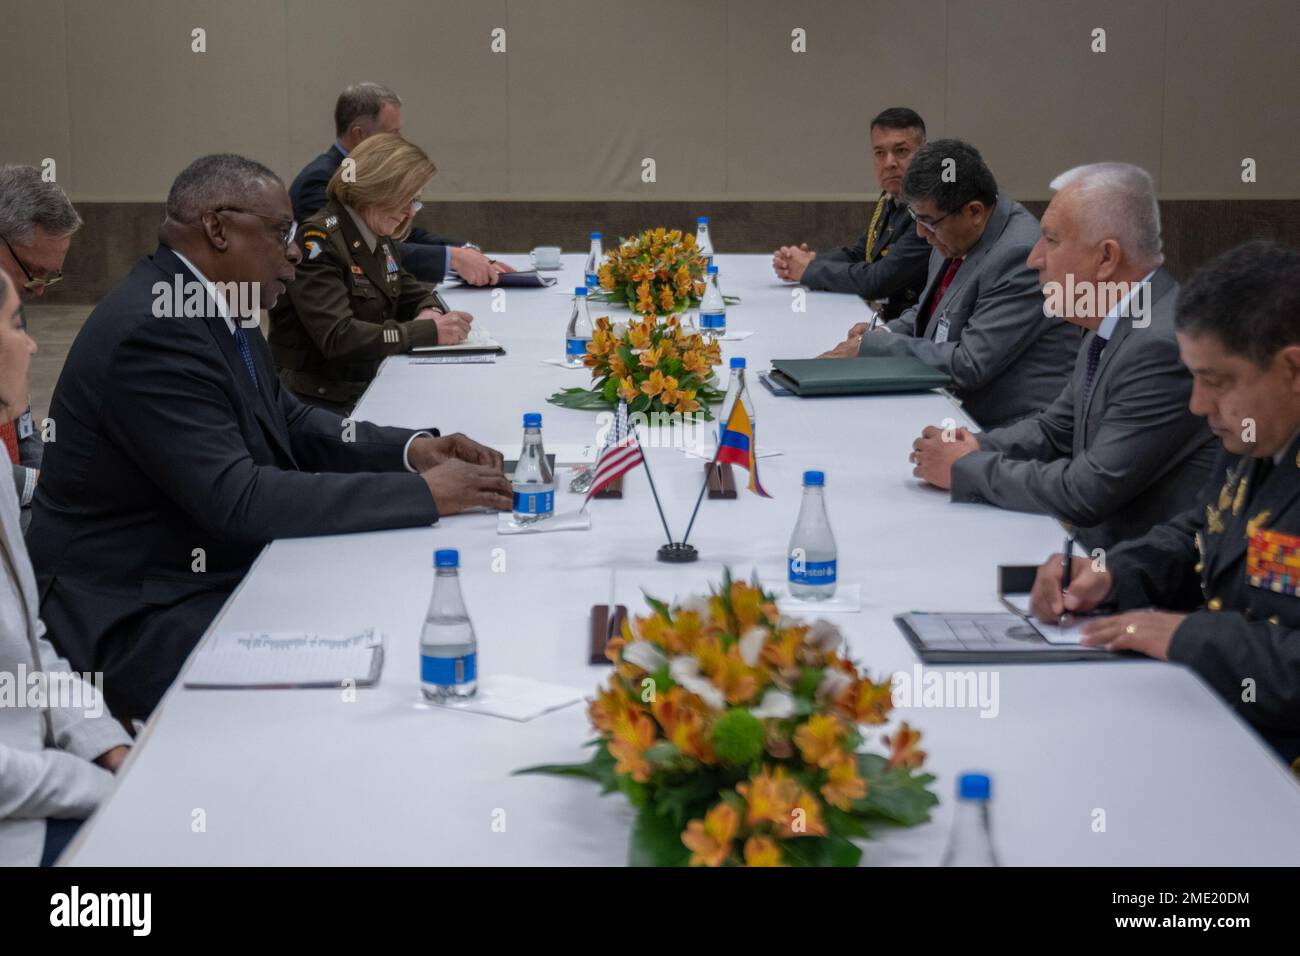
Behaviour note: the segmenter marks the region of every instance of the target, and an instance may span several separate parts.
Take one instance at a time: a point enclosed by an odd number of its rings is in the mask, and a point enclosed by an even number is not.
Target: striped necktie
[[[237,345],[245,366],[256,388],[258,384],[258,379],[250,345],[245,331],[237,320],[234,325],[234,335]]]
[[[1089,346],[1087,358],[1083,396],[1083,403],[1086,405],[1093,387],[1099,365],[1100,356],[1109,339],[1095,335]]]

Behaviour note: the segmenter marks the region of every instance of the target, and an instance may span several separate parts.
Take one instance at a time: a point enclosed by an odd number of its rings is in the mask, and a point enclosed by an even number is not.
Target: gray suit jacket
[[[101,697],[87,684],[80,684],[81,694],[69,692],[62,701],[27,701],[27,682],[19,683],[21,673],[70,674],[70,668],[44,636],[45,627],[37,615],[37,594],[32,567],[19,530],[19,502],[8,487],[0,487],[0,669],[17,685],[23,706],[0,706],[0,865],[35,865],[42,859],[46,818],[84,818],[90,815],[111,786],[112,775],[91,761],[108,751],[131,740],[103,706]]]
[[[1193,380],[1180,358],[1172,324],[1178,284],[1162,267],[1149,280],[1152,308],[1149,325],[1137,329],[1132,318],[1121,317],[1101,354],[1093,387],[1085,404],[1083,398],[1088,352],[1096,333],[1088,332],[1078,352],[1071,380],[1049,408],[1030,419],[977,436],[982,450],[959,459],[953,466],[951,493],[953,501],[984,501],[1013,510],[1049,513],[1080,529],[1080,538],[1088,548],[1107,547],[1137,536],[1193,506],[1217,454],[1218,444],[1205,422],[1187,408]]]
[[[1044,409],[1059,394],[1067,379],[1070,360],[1080,341],[1081,329],[1045,315],[1037,274],[1025,265],[1029,253],[1039,236],[1038,221],[1019,204],[1000,194],[981,238],[969,253],[919,338],[916,334],[918,318],[939,284],[947,260],[936,250],[931,253],[927,285],[919,304],[886,325],[892,334],[876,330],[862,337],[860,356],[912,355],[950,376],[966,411],[984,428],[1000,427]],[[946,339],[938,338],[946,320]]]
[[[867,231],[852,245],[819,250],[799,281],[809,289],[855,294],[869,300],[883,301],[882,312],[885,318],[894,318],[917,301],[925,285],[930,251],[928,243],[920,237],[906,207],[900,200],[890,200],[888,216],[882,214],[883,223],[878,223],[878,235],[871,261],[866,260]]]

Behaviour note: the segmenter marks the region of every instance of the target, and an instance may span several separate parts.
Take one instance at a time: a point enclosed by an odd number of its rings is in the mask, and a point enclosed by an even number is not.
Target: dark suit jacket
[[[952,468],[951,496],[953,501],[984,501],[1012,510],[1049,513],[1078,528],[1084,546],[1108,548],[1120,541],[1140,536],[1156,524],[1171,519],[1193,505],[1221,447],[1203,420],[1188,409],[1192,377],[1181,361],[1172,323],[1178,285],[1162,267],[1151,277],[1149,323],[1136,328],[1133,317],[1121,317],[1101,355],[1087,403],[1083,401],[1088,352],[1096,334],[1088,331],[1078,351],[1072,377],[1055,401],[1037,416],[977,436],[981,451],[960,458]]]
[[[1107,553],[1107,567],[1114,579],[1113,601],[1121,611],[1152,606],[1189,613],[1175,632],[1169,650],[1170,659],[1190,666],[1243,717],[1262,732],[1288,763],[1300,755],[1300,597],[1296,596],[1296,577],[1275,590],[1270,579],[1252,580],[1247,570],[1249,553],[1265,543],[1251,534],[1260,530],[1283,533],[1292,548],[1300,547],[1300,441],[1297,437],[1263,481],[1264,460],[1221,453],[1196,507]]]
[[[162,246],[135,267],[94,309],[72,345],[52,398],[51,416],[58,425],[57,441],[48,443],[28,541],[41,595],[41,611],[52,639],[76,670],[105,671],[107,701],[118,716],[144,716],[151,710],[208,624],[265,544],[273,539],[426,525],[437,520],[437,510],[423,478],[404,470],[403,451],[412,431],[359,422],[348,436],[338,415],[300,403],[278,380],[266,343],[257,328],[247,330],[258,376],[255,387],[224,318],[155,318],[155,284],[196,280],[171,250]]]
[[[948,375],[967,412],[985,429],[999,427],[1043,410],[1057,397],[1068,379],[1070,365],[1081,338],[1081,329],[1045,315],[1037,273],[1026,266],[1028,254],[1040,235],[1038,222],[1025,208],[1004,196],[999,197],[980,239],[968,254],[935,311],[918,335],[918,319],[939,286],[947,261],[937,250],[932,250],[927,284],[919,304],[886,325],[890,332],[874,331],[862,337],[859,355],[912,355]],[[939,335],[946,324],[946,339]]]
[[[919,236],[905,205],[901,201],[891,200],[887,205],[888,215],[882,214],[882,222],[877,224],[878,233],[870,261],[865,257],[869,226],[855,244],[820,250],[805,270],[800,282],[809,289],[857,294],[868,300],[882,301],[881,314],[884,319],[893,319],[917,301],[925,285],[930,251],[929,244]]]
[[[289,193],[296,219],[300,224],[324,207],[328,199],[326,189],[331,178],[345,157],[336,144],[332,145],[303,168],[290,186]],[[437,283],[444,280],[448,246],[463,245],[462,241],[415,228],[399,246],[405,267],[423,281]]]

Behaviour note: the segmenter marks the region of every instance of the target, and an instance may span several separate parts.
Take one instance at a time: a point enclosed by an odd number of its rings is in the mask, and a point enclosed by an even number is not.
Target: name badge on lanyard
[[[950,325],[948,321],[945,317],[940,317],[937,321],[935,326],[934,341],[937,344],[945,343],[948,339]]]

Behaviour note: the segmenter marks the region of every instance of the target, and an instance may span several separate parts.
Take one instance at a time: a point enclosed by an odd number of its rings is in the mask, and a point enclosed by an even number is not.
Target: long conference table
[[[759,444],[776,454],[759,462],[770,501],[741,490],[736,500],[705,500],[691,538],[702,556],[695,565],[667,566],[654,560],[663,535],[643,468],[627,474],[623,498],[593,501],[590,531],[500,536],[495,515],[469,514],[410,530],[275,541],[264,550],[211,629],[350,632],[374,626],[386,634],[386,662],[378,685],[355,690],[189,690],[177,680],[143,732],[111,796],[80,833],[63,862],[80,865],[194,864],[615,865],[625,863],[632,815],[624,799],[578,779],[511,775],[529,764],[584,760],[592,733],[582,704],[521,723],[423,703],[418,685],[418,641],[433,579],[432,550],[459,548],[463,592],[478,636],[480,674],[519,675],[594,691],[610,670],[588,664],[591,605],[614,599],[643,612],[642,588],[664,599],[706,592],[724,567],[780,585],[805,468],[825,470],[828,509],[838,546],[840,584],[860,586],[861,611],[826,615],[842,627],[853,656],[875,675],[914,671],[917,661],[891,619],[905,610],[997,611],[996,566],[1039,562],[1062,544],[1061,527],[1052,519],[953,502],[910,476],[909,445],[924,425],[963,416],[944,394],[808,400],[770,395],[754,378],[773,358],[808,357],[834,345],[867,312],[857,297],[796,290],[774,279],[767,256],[718,256],[723,290],[742,299],[728,310],[728,326],[754,335],[722,344],[723,358],[747,357]],[[1259,738],[1190,671],[1164,662],[1129,661],[966,668],[997,674],[996,713],[975,707],[910,707],[895,712],[920,730],[941,801],[926,826],[886,832],[865,844],[864,865],[938,864],[949,834],[955,775],[973,768],[993,775],[992,835],[1004,865],[1272,865],[1300,863],[1300,787]],[[513,452],[520,443],[522,412],[541,411],[548,444],[591,444],[597,415],[545,403],[556,388],[587,383],[589,375],[543,362],[561,355],[572,287],[581,281],[581,256],[566,256],[557,288],[498,292],[458,288],[446,294],[508,349],[492,364],[426,364],[405,355],[388,359],[354,415],[384,424],[458,431]],[[649,447],[647,456],[674,535],[680,537],[699,489],[703,463],[672,447]],[[560,471],[556,511],[579,506]]]

